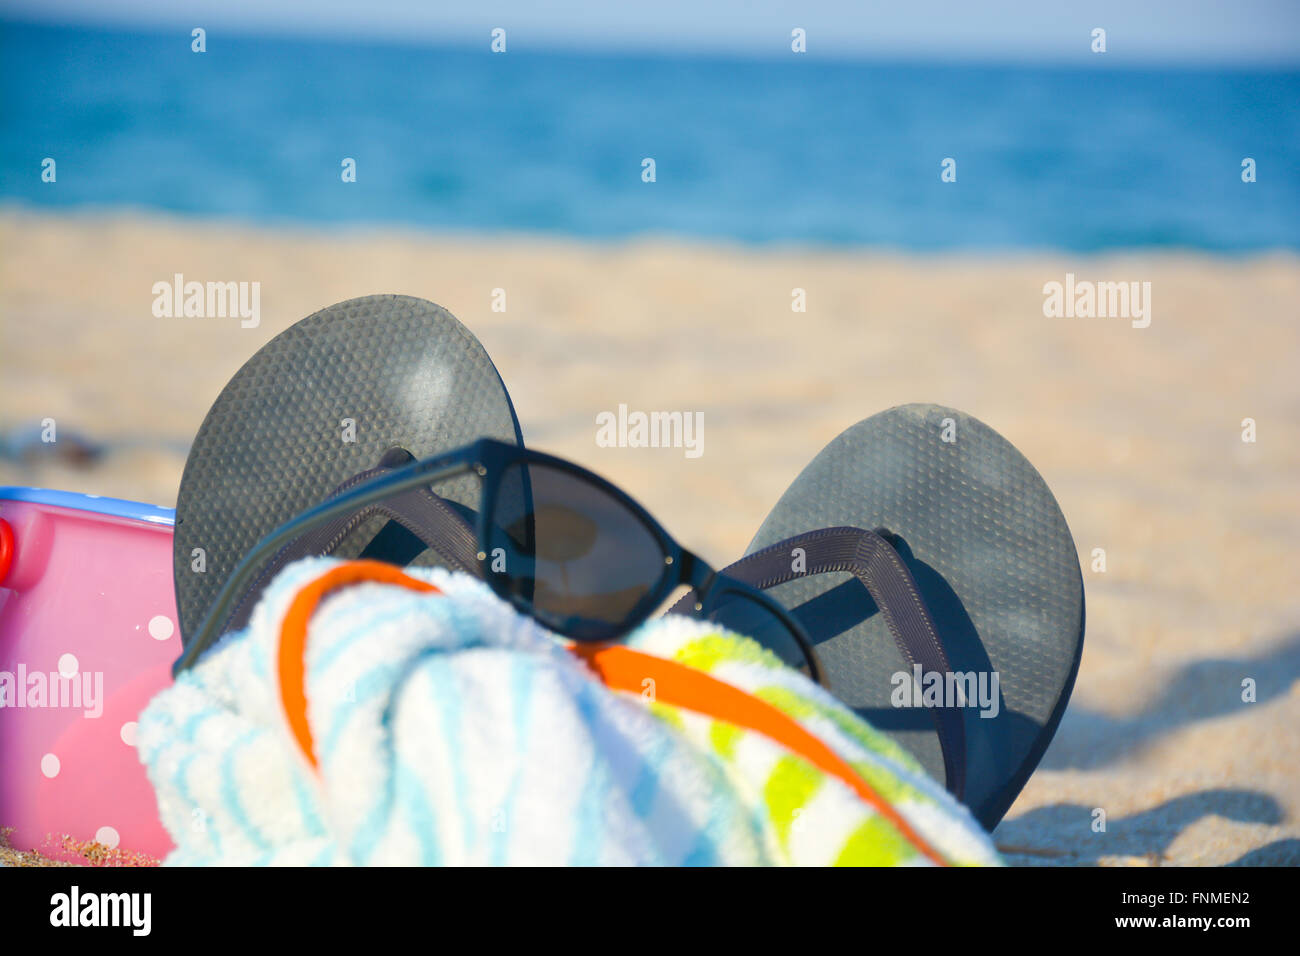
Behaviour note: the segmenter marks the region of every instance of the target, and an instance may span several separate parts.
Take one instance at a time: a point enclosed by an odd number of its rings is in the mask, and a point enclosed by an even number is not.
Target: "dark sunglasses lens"
[[[750,592],[739,589],[726,589],[712,596],[710,611],[703,618],[744,636],[749,637],[776,655],[786,664],[808,674],[812,669],[800,642],[785,619]]]
[[[531,605],[533,615],[552,629],[575,638],[608,638],[640,612],[668,570],[662,545],[650,528],[622,501],[578,475],[548,466],[531,463],[510,465],[504,470],[498,488],[488,537],[490,550],[485,562],[487,576],[505,580],[508,594]]]

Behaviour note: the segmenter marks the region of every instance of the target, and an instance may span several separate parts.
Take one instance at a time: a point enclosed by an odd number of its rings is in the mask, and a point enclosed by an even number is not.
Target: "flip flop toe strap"
[[[949,658],[914,579],[895,547],[879,532],[850,527],[835,527],[803,533],[776,543],[746,556],[719,573],[765,590],[811,574],[846,572],[852,574],[862,583],[882,613],[895,644],[910,666],[920,665],[924,673],[952,674]],[[966,753],[963,717],[959,706],[928,707],[940,740],[947,788],[958,800],[963,797],[966,774]],[[672,608],[671,613],[688,614],[694,596],[688,594]],[[802,560],[795,561],[794,549],[802,549]]]
[[[256,576],[222,630],[238,629],[247,623],[257,599],[269,582],[281,569],[300,558],[331,554],[348,535],[370,517],[379,515],[402,527],[416,539],[405,556],[407,563],[425,549],[433,550],[450,567],[479,577],[478,540],[475,530],[447,501],[427,489],[417,488],[391,497],[304,533],[284,546]],[[335,497],[357,486],[394,470],[383,466],[359,473],[340,485],[329,497]],[[374,541],[360,557],[370,559]],[[387,524],[380,535],[388,531]]]

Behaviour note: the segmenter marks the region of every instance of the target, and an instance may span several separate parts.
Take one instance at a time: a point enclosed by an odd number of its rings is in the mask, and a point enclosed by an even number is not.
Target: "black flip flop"
[[[231,379],[206,416],[189,453],[178,494],[174,542],[174,578],[183,643],[197,631],[211,602],[239,561],[271,530],[344,489],[411,460],[436,455],[484,437],[523,444],[519,424],[503,381],[481,344],[456,318],[436,304],[408,296],[376,295],[338,303],[294,324],[261,348]],[[241,625],[272,572],[299,554],[325,553],[382,558],[400,564],[441,564],[475,571],[473,536],[462,519],[478,501],[477,481],[467,478],[438,489],[438,495],[409,495],[325,529],[283,551],[246,595],[225,627]]]
[[[906,405],[870,417],[839,435],[803,470],[766,519],[741,560],[722,572],[770,590],[805,626],[830,689],[857,713],[906,748],[991,830],[1003,816],[1044,754],[1064,711],[1080,664],[1084,629],[1084,597],[1077,551],[1061,510],[1041,476],[1009,442],[972,416],[939,405]]]

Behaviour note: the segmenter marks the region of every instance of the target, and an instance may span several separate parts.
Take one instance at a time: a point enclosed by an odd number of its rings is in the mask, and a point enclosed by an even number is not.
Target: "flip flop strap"
[[[286,544],[261,570],[235,608],[223,630],[238,629],[246,625],[257,599],[266,585],[285,566],[301,558],[331,554],[350,533],[373,515],[383,516],[405,528],[453,569],[480,576],[477,533],[444,499],[426,489],[418,488],[394,496],[306,532]],[[395,470],[382,466],[359,473],[338,486],[328,498],[333,498],[363,483]]]
[[[765,590],[810,574],[845,572],[853,574],[864,586],[881,611],[894,642],[911,667],[920,664],[924,673],[950,674],[952,670],[948,656],[913,577],[895,548],[880,533],[851,527],[835,527],[803,533],[761,549],[722,569],[719,573]],[[942,751],[947,789],[959,799],[963,797],[966,773],[966,752],[963,716],[959,707],[927,707],[935,724]],[[687,614],[695,596],[686,594],[669,613]],[[804,550],[803,570],[794,571],[793,549]]]

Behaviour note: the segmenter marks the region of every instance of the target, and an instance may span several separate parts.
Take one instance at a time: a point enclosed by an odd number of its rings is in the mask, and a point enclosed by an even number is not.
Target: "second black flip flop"
[[[896,407],[858,423],[833,440],[800,474],[765,520],[741,561],[722,571],[770,591],[792,612],[809,634],[830,689],[866,720],[895,739],[964,802],[988,830],[1001,819],[1039,762],[1064,712],[1081,658],[1084,627],[1084,597],[1077,551],[1061,510],[1041,476],[1011,444],[982,422],[959,411],[931,404]]]

